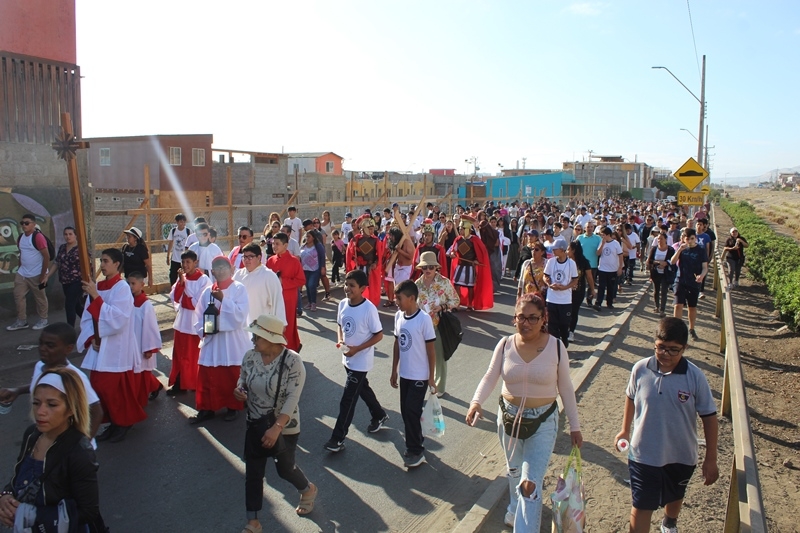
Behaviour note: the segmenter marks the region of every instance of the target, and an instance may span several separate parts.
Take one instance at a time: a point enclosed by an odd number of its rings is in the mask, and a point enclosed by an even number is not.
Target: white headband
[[[41,376],[36,385],[37,387],[40,385],[48,385],[60,391],[61,393],[66,394],[65,388],[61,377],[59,374],[50,372],[52,373],[46,373]]]

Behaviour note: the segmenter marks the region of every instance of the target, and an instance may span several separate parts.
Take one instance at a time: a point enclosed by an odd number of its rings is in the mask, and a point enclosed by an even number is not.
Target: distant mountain
[[[795,167],[788,168],[774,169],[764,173],[757,177],[752,178],[752,181],[757,182],[767,181],[774,180],[779,174],[784,173],[791,173],[800,172],[800,166],[793,166]]]

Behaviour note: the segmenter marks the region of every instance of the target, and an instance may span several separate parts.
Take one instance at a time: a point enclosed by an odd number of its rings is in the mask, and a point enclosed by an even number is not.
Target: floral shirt
[[[287,435],[300,433],[299,414],[299,401],[306,377],[304,365],[299,355],[295,351],[287,350],[280,386],[278,385],[279,363],[282,355],[277,356],[270,364],[265,365],[260,353],[254,350],[248,350],[245,354],[242,361],[238,386],[246,388],[248,397],[246,402],[247,416],[248,420],[256,420],[272,410],[276,393],[278,394],[276,412],[276,416],[283,414],[290,416],[290,421],[286,425],[282,433]]]
[[[544,281],[544,264],[535,265],[532,258],[529,263],[523,266],[521,285],[523,289],[523,294],[525,294],[537,291],[543,293],[546,288],[546,285]]]
[[[424,310],[426,305],[429,309],[435,306],[446,306],[450,308],[457,308],[460,302],[460,298],[455,288],[449,280],[437,272],[431,285],[427,288],[424,282],[424,278],[420,277],[416,282],[419,291],[418,300],[418,306]],[[439,317],[437,312],[431,315],[435,327],[438,326]]]
[[[55,260],[58,264],[58,277],[61,285],[81,281],[81,273],[78,249],[77,245],[67,251],[67,244],[62,244],[58,250]]]

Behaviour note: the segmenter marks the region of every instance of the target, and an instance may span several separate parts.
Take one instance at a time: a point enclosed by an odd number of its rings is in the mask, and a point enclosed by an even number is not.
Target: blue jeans
[[[510,501],[506,511],[514,515],[514,531],[525,532],[536,532],[540,531],[543,492],[542,487],[543,479],[551,457],[558,431],[558,420],[559,414],[557,409],[542,423],[534,435],[522,441],[506,435],[502,420],[502,412],[498,408],[498,434],[507,459]],[[535,418],[544,413],[550,406],[549,404],[535,408],[524,408],[522,417]],[[529,497],[524,497],[519,488],[521,481],[529,480],[535,482],[535,489]],[[516,415],[518,407],[506,402],[506,410],[509,414]]]
[[[306,281],[306,291],[307,299],[309,304],[316,304],[317,298],[317,290],[319,285],[320,279],[320,270],[304,270]]]

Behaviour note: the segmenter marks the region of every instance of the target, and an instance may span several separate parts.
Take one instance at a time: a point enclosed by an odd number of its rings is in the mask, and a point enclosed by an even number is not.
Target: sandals
[[[257,528],[248,523],[244,527],[242,531],[242,533],[262,533],[263,529],[262,526],[257,527]]]
[[[297,515],[302,516],[308,515],[313,511],[316,498],[318,494],[318,488],[313,483],[309,483],[309,490],[305,493],[301,494],[301,498],[295,510]]]

